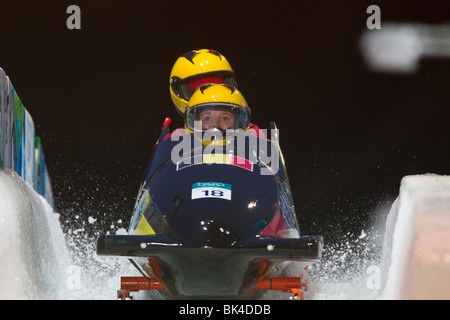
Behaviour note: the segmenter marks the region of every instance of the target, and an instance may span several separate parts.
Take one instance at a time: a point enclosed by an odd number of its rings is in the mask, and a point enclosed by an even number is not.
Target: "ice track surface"
[[[83,227],[70,230],[64,234],[59,219],[59,214],[54,212],[43,197],[38,194],[14,172],[0,170],[0,282],[2,286],[0,293],[0,299],[116,299],[116,292],[120,285],[120,276],[125,275],[130,276],[139,275],[127,259],[121,258],[98,257],[95,252],[96,233],[88,232],[90,228],[95,229],[96,219],[91,217],[81,223]],[[395,253],[409,248],[412,235],[409,227],[395,223],[405,219],[412,219],[414,214],[410,209],[417,206],[417,200],[414,196],[414,190],[422,190],[421,195],[429,188],[435,197],[440,195],[439,207],[450,211],[450,189],[449,177],[425,175],[411,177],[402,183],[399,197],[390,210],[388,224],[375,225],[369,230],[363,230],[357,235],[348,234],[346,238],[334,243],[325,243],[322,261],[313,265],[310,269],[311,284],[310,289],[305,295],[305,299],[392,299],[401,298],[399,286],[403,285],[397,275],[404,266],[404,256],[398,254],[391,260],[391,252]],[[156,294],[139,294],[135,298],[162,298]],[[422,207],[430,205],[423,196]],[[125,229],[115,228],[115,233],[124,233]],[[289,295],[278,295],[283,299]],[[76,214],[73,219],[80,219]]]

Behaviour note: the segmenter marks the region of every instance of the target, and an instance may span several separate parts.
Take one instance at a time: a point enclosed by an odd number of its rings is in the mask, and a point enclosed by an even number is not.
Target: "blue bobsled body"
[[[304,273],[304,267],[320,258],[323,239],[319,236],[301,236],[285,166],[276,139],[269,140],[248,135],[241,135],[222,143],[204,145],[195,133],[169,138],[166,135],[169,128],[165,127],[154,149],[139,192],[127,235],[104,235],[97,240],[97,252],[101,255],[115,255],[131,257],[148,276],[156,278],[163,284],[164,290],[169,297],[179,299],[193,298],[238,299],[251,297],[256,284],[262,279],[286,272],[288,266],[296,266],[288,272]]]

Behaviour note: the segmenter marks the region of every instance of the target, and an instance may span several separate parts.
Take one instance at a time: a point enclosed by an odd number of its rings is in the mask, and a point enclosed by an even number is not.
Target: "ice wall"
[[[385,299],[450,299],[450,176],[443,176],[427,174],[408,176],[404,177],[401,182],[399,196],[393,205],[388,217],[386,235],[384,259],[386,277],[384,289],[378,298]]]
[[[55,212],[43,197],[39,194],[13,170],[0,170],[0,300],[39,300],[43,299],[72,300],[115,300],[117,290],[120,286],[120,276],[125,275],[135,276],[139,275],[136,270],[127,260],[114,257],[97,258],[95,247],[96,236],[89,234],[96,219],[89,217],[93,221],[78,229],[71,229],[69,233],[65,234],[60,223],[60,215]],[[73,220],[80,219],[74,213]],[[124,228],[119,231],[125,232]]]
[[[58,215],[55,210],[51,185],[40,138],[36,134],[33,120],[18,96],[9,78],[0,67],[0,290],[0,299],[97,299],[114,298],[118,286],[117,275],[112,290],[108,283],[117,267],[116,260],[107,259],[101,263],[95,260],[95,250],[91,248],[96,241],[76,230],[69,235],[63,234]]]
[[[54,204],[50,180],[45,161],[44,154],[40,138],[35,135],[35,129],[33,119],[22,103],[9,78],[0,67],[0,169],[9,169],[16,172],[40,194],[41,194],[53,208]]]
[[[64,236],[59,223],[59,215],[54,213],[47,201],[41,196],[15,172],[10,170],[6,171],[0,170],[0,282],[1,286],[0,299],[59,299],[65,297],[66,283],[67,276],[66,272],[69,261]]]
[[[50,180],[46,165],[40,138],[35,135],[34,120],[23,105],[10,80],[0,67],[0,282],[1,286],[0,299],[49,299],[58,298],[61,294],[61,290],[66,269],[67,251],[63,234],[59,222],[59,215],[54,213],[54,203]]]

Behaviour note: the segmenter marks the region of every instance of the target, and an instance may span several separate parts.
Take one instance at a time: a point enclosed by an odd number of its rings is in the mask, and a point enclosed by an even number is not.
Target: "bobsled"
[[[270,139],[253,136],[243,133],[217,143],[204,144],[204,137],[199,137],[194,133],[170,137],[169,130],[170,119],[166,119],[147,166],[137,197],[127,235],[101,235],[97,240],[97,255],[127,257],[143,276],[122,278],[118,295],[120,299],[132,298],[132,293],[141,290],[157,290],[169,299],[257,299],[268,290],[278,290],[287,292],[295,299],[303,299],[303,292],[308,289],[307,267],[320,259],[323,241],[320,235],[301,235],[285,165],[278,142],[276,126],[272,122]]]

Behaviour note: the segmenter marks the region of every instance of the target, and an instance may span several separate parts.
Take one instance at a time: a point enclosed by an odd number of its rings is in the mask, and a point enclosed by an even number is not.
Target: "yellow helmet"
[[[202,86],[194,92],[185,110],[185,126],[188,131],[192,133],[198,130],[218,129],[224,133],[228,129],[241,129],[245,131],[249,128],[251,112],[245,99],[241,93],[236,87],[224,84],[208,84]]]
[[[184,53],[178,58],[173,67],[170,76],[170,92],[172,100],[180,114],[184,114],[185,108],[195,89],[204,84],[213,83],[223,83],[236,86],[234,72],[226,58],[217,51],[205,49],[194,50]]]

